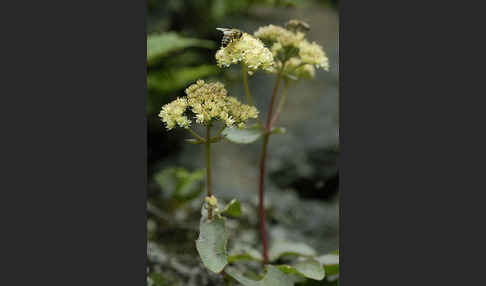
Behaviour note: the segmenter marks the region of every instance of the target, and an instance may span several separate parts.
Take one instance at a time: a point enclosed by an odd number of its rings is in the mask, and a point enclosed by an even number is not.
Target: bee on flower
[[[227,67],[232,64],[243,63],[248,69],[248,74],[252,75],[257,69],[265,70],[269,70],[273,67],[274,63],[272,52],[267,48],[265,46],[262,41],[245,32],[242,32],[236,29],[217,28],[224,33],[223,34],[222,46],[216,53],[215,58],[219,67]]]

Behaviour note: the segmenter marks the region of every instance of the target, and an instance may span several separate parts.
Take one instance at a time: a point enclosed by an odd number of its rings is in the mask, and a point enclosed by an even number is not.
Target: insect
[[[289,20],[285,25],[287,29],[294,31],[309,31],[310,29],[310,25],[305,22],[298,20]]]
[[[241,38],[243,34],[240,30],[232,28],[233,29],[225,28],[215,28],[218,30],[222,32],[223,32],[223,36],[221,44],[222,44],[222,47],[225,47],[232,42]]]

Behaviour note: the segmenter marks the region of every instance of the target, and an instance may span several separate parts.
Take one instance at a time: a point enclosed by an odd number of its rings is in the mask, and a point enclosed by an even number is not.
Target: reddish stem
[[[268,263],[268,247],[266,235],[265,219],[264,204],[264,186],[265,166],[267,147],[269,139],[269,132],[264,135],[260,161],[259,196],[259,213],[260,229],[261,239],[263,247],[263,263],[266,264]]]
[[[264,204],[264,189],[265,167],[266,158],[268,142],[269,142],[270,132],[273,124],[272,119],[273,108],[279,86],[284,63],[277,76],[271,99],[267,120],[265,128],[265,135],[264,135],[262,148],[260,160],[259,200],[259,210],[260,230],[261,238],[263,249],[263,263],[266,264],[268,263],[268,245],[267,240],[265,219]]]

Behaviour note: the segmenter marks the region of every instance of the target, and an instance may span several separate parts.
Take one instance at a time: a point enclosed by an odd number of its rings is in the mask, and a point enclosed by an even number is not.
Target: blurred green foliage
[[[202,181],[204,177],[204,170],[199,170],[192,172],[190,172],[182,168],[167,168],[154,175],[154,180],[160,187],[164,196],[167,199],[172,199],[181,202],[186,202],[198,197],[202,190]]]
[[[167,56],[172,52],[179,51],[185,48],[192,47],[214,48],[215,44],[211,41],[192,38],[181,37],[181,36],[174,32],[168,32],[168,33],[149,35],[147,38],[147,63],[149,67],[155,65],[153,64],[158,62],[156,61]]]
[[[194,52],[184,53],[188,48],[201,48],[210,49],[216,47],[215,43],[211,41],[184,37],[174,32],[169,32],[160,34],[148,35],[147,40],[147,64],[148,68],[147,77],[147,88],[148,90],[146,110],[148,115],[154,115],[159,111],[161,106],[169,100],[168,96],[172,93],[184,88],[191,82],[204,77],[218,73],[215,65],[201,64],[203,61],[201,56]]]

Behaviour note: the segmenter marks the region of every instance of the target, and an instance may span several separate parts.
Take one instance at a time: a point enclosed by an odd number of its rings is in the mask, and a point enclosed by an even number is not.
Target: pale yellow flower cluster
[[[267,26],[261,27],[256,31],[254,32],[254,36],[265,41],[272,43],[278,43],[285,47],[290,46],[298,47],[299,43],[305,38],[305,34],[299,32],[295,33],[286,29],[282,27],[271,24]]]
[[[329,67],[328,59],[324,51],[321,46],[314,42],[310,43],[304,39],[299,45],[299,55],[303,63],[313,65],[317,68],[321,68],[327,71]]]
[[[286,51],[291,51],[291,49],[298,51],[291,54],[287,60],[284,70],[289,75],[300,78],[302,77],[311,78],[315,76],[315,68],[321,68],[325,70],[329,70],[329,63],[326,54],[321,46],[314,42],[310,43],[305,38],[305,34],[298,31],[291,31],[279,26],[273,25],[270,25],[261,27],[253,34],[258,38],[270,44],[272,53],[276,62],[275,67],[270,71],[275,72],[282,66],[282,57],[287,57]]]
[[[177,98],[177,99],[168,104],[164,105],[160,111],[159,116],[166,126],[169,131],[177,125],[184,128],[188,128],[190,124],[190,120],[184,114],[187,108],[187,100],[184,98]]]
[[[196,83],[188,87],[185,91],[188,97],[182,98],[178,98],[170,103],[163,106],[159,116],[169,130],[173,128],[177,125],[184,128],[189,128],[191,121],[184,114],[188,108],[193,112],[197,123],[203,124],[207,124],[213,120],[222,120],[229,127],[237,126],[244,129],[246,120],[253,118],[257,118],[258,114],[257,109],[248,105],[240,103],[237,99],[227,95],[227,91],[221,82],[206,83],[202,80],[198,80]]]
[[[246,33],[243,33],[242,37],[229,43],[227,47],[221,47],[215,54],[218,67],[227,67],[232,64],[235,64],[240,62],[248,67],[248,72],[250,75],[258,69],[267,70],[271,69],[274,64],[272,52],[263,45],[262,41]]]
[[[314,78],[315,74],[315,69],[313,65],[309,64],[304,64],[300,59],[296,57],[292,57],[292,58],[288,60],[285,66],[284,71],[286,73],[294,76],[298,78],[305,78],[309,79]]]

